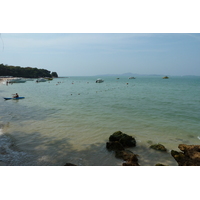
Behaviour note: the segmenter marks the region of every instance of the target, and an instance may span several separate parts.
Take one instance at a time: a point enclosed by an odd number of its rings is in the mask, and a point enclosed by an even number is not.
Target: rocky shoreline
[[[122,131],[118,131],[109,136],[109,140],[106,144],[106,149],[111,152],[115,152],[115,157],[123,160],[122,166],[140,166],[139,163],[139,156],[128,149],[126,148],[135,147],[136,145],[136,141],[134,137],[121,132]],[[200,166],[200,145],[193,145],[179,144],[178,148],[182,151],[180,152],[173,150],[172,149],[170,153],[173,158],[174,158],[178,165],[179,166]],[[169,153],[164,145],[160,144],[151,144],[148,149],[153,149],[156,151],[160,151],[164,153]],[[74,164],[70,163],[66,163],[65,166],[77,166]],[[156,163],[155,166],[167,166],[161,163]]]
[[[177,162],[179,166],[200,166],[200,145],[191,145],[181,144],[177,147],[183,152],[178,152],[173,150],[172,149],[171,154]]]
[[[118,131],[114,133],[109,137],[109,142],[106,143],[106,148],[110,151],[115,151],[115,157],[121,159],[125,162],[122,163],[123,166],[139,166],[138,159],[138,155],[137,155],[130,151],[125,149],[126,148],[130,147],[134,147],[136,146],[136,142],[135,138],[119,131]],[[171,155],[177,162],[179,167],[180,166],[200,166],[200,145],[193,145],[179,144],[178,148],[183,152],[174,151],[176,150],[171,150]],[[167,153],[167,150],[164,145],[160,144],[153,144],[148,147],[155,150],[165,152]],[[161,163],[158,163],[154,166],[165,166]]]
[[[155,153],[157,153],[163,158],[160,164],[159,159],[158,157],[154,157],[156,158],[150,165],[146,164],[149,166],[170,166],[171,165],[166,165],[165,161],[166,159],[166,155],[170,158],[174,159],[174,163],[177,162],[177,166],[200,166],[200,145],[195,145],[179,144],[178,147],[181,151],[169,150],[163,145],[161,144],[152,144],[152,142],[149,142],[149,146],[146,148],[142,150],[146,152],[152,151],[150,152],[158,151]],[[143,164],[140,160],[141,157],[142,159],[142,152],[137,153],[134,153],[134,148],[139,147],[140,147],[140,144],[137,144],[137,142],[134,136],[128,135],[120,131],[117,131],[110,135],[108,139],[109,140],[105,145],[105,149],[109,152],[113,155],[118,159],[122,160],[122,166],[143,166]],[[77,166],[76,164],[67,162],[64,166]],[[8,165],[1,160],[0,160],[0,166],[5,166]],[[1,149],[0,150],[0,154],[4,154],[3,148]]]

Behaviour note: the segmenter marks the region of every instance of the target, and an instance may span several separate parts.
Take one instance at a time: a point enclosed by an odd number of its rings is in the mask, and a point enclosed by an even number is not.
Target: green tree
[[[0,76],[11,76],[18,77],[31,78],[48,77],[52,77],[52,76],[51,72],[45,69],[41,69],[29,67],[25,67],[16,66],[12,66],[1,64],[0,65]],[[55,71],[54,77],[57,77],[57,73]]]
[[[58,74],[56,72],[52,72],[51,75],[53,77],[58,77]]]

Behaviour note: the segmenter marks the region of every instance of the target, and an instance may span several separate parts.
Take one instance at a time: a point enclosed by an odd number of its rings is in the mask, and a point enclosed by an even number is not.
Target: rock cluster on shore
[[[115,157],[118,158],[123,159],[125,162],[121,165],[126,166],[139,166],[138,161],[137,155],[130,151],[125,149],[126,148],[130,147],[134,147],[136,146],[136,142],[135,138],[126,134],[121,132],[122,131],[118,131],[114,133],[109,137],[109,142],[106,143],[106,148],[110,151],[115,151]]]
[[[138,155],[133,153],[132,151],[125,149],[126,148],[134,147],[136,146],[136,142],[135,138],[126,134],[121,132],[122,131],[116,131],[118,132],[114,132],[109,138],[109,142],[106,143],[106,146],[107,150],[116,152],[115,153],[115,157],[124,160],[123,164],[121,165],[126,166],[139,166],[138,159]],[[151,148],[159,151],[165,152],[168,150],[161,144],[153,144],[149,147]],[[155,165],[158,166],[164,166],[164,165],[159,163]]]
[[[156,150],[164,151],[168,151],[167,150],[164,145],[160,144],[154,144],[149,147]]]
[[[118,131],[114,133],[109,137],[109,142],[106,143],[106,146],[107,150],[111,151],[115,151],[115,157],[118,158],[123,159],[125,162],[121,165],[126,166],[139,166],[138,159],[138,155],[135,154],[131,151],[124,149],[130,147],[134,147],[136,146],[136,142],[135,138],[119,131]],[[191,145],[181,144],[177,147],[184,152],[179,152],[172,150],[171,149],[171,154],[172,156],[177,162],[179,166],[200,166],[200,145]],[[149,148],[163,152],[167,152],[167,150],[164,145],[160,144],[151,144]],[[157,166],[166,166],[161,163],[158,163],[154,165]]]
[[[138,158],[139,156],[128,149],[127,148],[135,147],[136,145],[136,141],[134,137],[121,132],[122,131],[118,131],[109,136],[109,142],[106,143],[106,147],[108,151],[114,151],[115,153],[115,157],[123,160],[122,166],[140,166]],[[178,148],[182,151],[180,152],[173,150],[171,150],[171,155],[175,160],[178,164],[178,166],[200,166],[200,145],[193,145],[179,144]],[[149,149],[153,149],[164,153],[163,156],[165,153],[169,153],[163,144],[153,144],[150,140],[151,146],[150,144]],[[76,165],[70,163],[66,163],[65,166],[74,166]],[[158,163],[154,165],[157,166],[166,166],[162,163]]]
[[[200,166],[200,145],[191,145],[181,144],[177,147],[184,152],[178,152],[173,150],[172,149],[171,154],[177,162],[179,166]]]

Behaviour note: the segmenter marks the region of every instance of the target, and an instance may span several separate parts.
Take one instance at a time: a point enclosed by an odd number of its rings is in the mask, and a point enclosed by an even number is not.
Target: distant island
[[[152,76],[163,77],[164,79],[164,76],[166,80],[167,78],[168,77],[169,79],[169,76],[168,76],[161,74],[134,74],[130,72],[129,73],[117,74],[108,74],[94,75],[99,77],[102,76],[102,77],[109,76],[113,76],[120,77],[118,76],[128,77],[147,76]],[[187,77],[200,77],[197,75],[174,75],[172,76]]]
[[[0,64],[0,76],[11,76],[16,77],[31,78],[48,77],[58,77],[58,74],[55,72],[51,72],[45,69],[41,69],[29,67],[12,66],[8,65]]]

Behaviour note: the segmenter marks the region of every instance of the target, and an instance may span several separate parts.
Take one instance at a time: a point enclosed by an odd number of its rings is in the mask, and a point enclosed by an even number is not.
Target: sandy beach
[[[7,81],[8,80],[15,78],[13,77],[11,78],[0,78],[0,82],[1,84]]]
[[[12,77],[10,78],[0,78],[0,84],[1,84],[5,83],[6,85],[6,81],[9,80],[15,79],[19,77]]]

